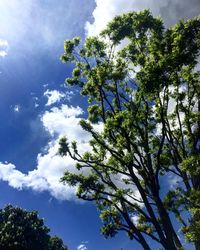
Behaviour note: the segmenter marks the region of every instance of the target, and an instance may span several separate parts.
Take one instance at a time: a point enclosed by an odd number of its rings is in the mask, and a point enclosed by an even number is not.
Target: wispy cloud
[[[5,57],[7,55],[8,49],[8,41],[6,40],[0,39],[0,57]]]
[[[21,106],[17,104],[18,105],[15,105],[13,109],[15,113],[16,111],[18,114],[19,110],[20,112]]]
[[[150,9],[155,16],[160,15],[164,20],[167,26],[171,25],[175,23],[180,19],[185,18],[190,18],[199,14],[200,12],[200,2],[195,0],[188,1],[184,0],[165,0],[167,1],[159,0],[155,1],[155,0],[110,0],[103,1],[105,0],[96,0],[96,7],[93,12],[94,21],[91,23],[87,22],[85,27],[86,29],[86,33],[90,36],[97,35],[101,30],[105,28],[106,24],[116,15],[121,14],[128,11],[136,11],[146,9]]]
[[[169,188],[171,189],[175,189],[180,185],[181,181],[182,181],[180,177],[176,175],[170,173],[170,175],[169,173],[166,177],[168,178],[166,178],[168,182]]]
[[[66,101],[70,101],[73,95],[74,95],[73,91],[65,91],[65,93],[62,92],[57,90],[51,90],[47,89],[44,93],[44,96],[47,97],[48,101],[47,100],[46,106],[50,106],[61,101],[63,99],[68,100]]]
[[[87,250],[88,249],[86,245],[84,243],[80,244],[77,248],[77,250]]]
[[[12,105],[10,106],[11,110],[15,112],[15,113],[19,113],[21,109],[21,106],[18,104],[14,105]]]
[[[44,96],[46,96],[48,100],[46,104],[46,106],[49,106],[58,102],[60,102],[61,99],[65,97],[65,94],[56,90],[46,90],[44,94]]]

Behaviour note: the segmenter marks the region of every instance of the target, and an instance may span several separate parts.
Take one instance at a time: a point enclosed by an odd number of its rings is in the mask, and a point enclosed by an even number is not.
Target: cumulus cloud
[[[7,181],[10,186],[19,190],[26,189],[31,189],[38,192],[47,191],[54,197],[60,200],[67,200],[75,198],[75,188],[65,186],[58,181],[67,167],[71,168],[74,166],[74,162],[66,157],[67,158],[62,158],[56,155],[57,145],[53,146],[55,147],[50,148],[47,154],[43,155],[39,155],[37,160],[38,164],[37,163],[37,168],[33,170],[28,172],[27,174],[23,173],[16,169],[16,166],[10,163],[0,163],[0,180]]]
[[[62,105],[60,108],[54,107],[49,111],[46,111],[43,115],[41,119],[45,128],[52,136],[55,135],[63,135],[67,134],[67,135],[70,140],[74,140],[79,139],[84,136],[85,133],[78,124],[80,120],[79,115],[83,114],[83,110],[79,107],[72,107],[74,106],[69,107],[68,105]]]
[[[45,129],[51,136],[51,140],[46,148],[46,153],[37,155],[37,164],[35,168],[27,173],[21,172],[14,164],[6,162],[4,163],[0,163],[0,180],[8,182],[10,186],[19,190],[26,189],[31,189],[38,192],[48,191],[55,199],[64,200],[76,199],[75,193],[76,191],[76,187],[71,187],[60,183],[60,179],[66,170],[72,173],[79,173],[75,166],[76,163],[68,156],[62,157],[58,156],[58,139],[64,135],[66,135],[69,142],[76,140],[78,149],[81,154],[91,149],[91,148],[88,142],[91,138],[90,134],[82,129],[79,123],[84,112],[79,106],[75,107],[62,104],[59,108],[54,106],[50,111],[45,111],[41,117],[41,121]],[[120,188],[133,188],[134,192],[134,197],[139,200],[141,198],[138,192],[133,185],[124,184],[123,180],[126,176],[119,174],[112,177],[112,181]],[[103,123],[94,125],[94,129],[100,132],[103,128]],[[85,174],[89,173],[87,168],[81,171]],[[138,204],[142,205],[139,201]]]
[[[106,24],[111,21],[114,16],[130,11],[137,11],[145,9],[150,9],[155,16],[159,15],[163,18],[165,23],[167,26],[171,25],[175,23],[180,19],[186,18],[184,19],[190,18],[194,16],[199,15],[200,11],[200,2],[195,0],[188,1],[186,0],[168,0],[164,1],[160,0],[105,0],[107,1],[101,0],[96,0],[96,7],[93,12],[93,19],[94,19],[92,23],[88,22],[86,23],[85,27],[87,35],[91,36],[96,35],[105,28]]]
[[[58,150],[58,138],[63,135],[67,135],[69,140],[69,141],[76,140],[78,141],[79,147],[81,153],[90,148],[88,142],[90,138],[89,134],[83,130],[79,124],[80,116],[83,112],[80,107],[70,107],[66,105],[63,105],[59,108],[53,108],[49,111],[45,112],[41,118],[44,128],[49,132],[52,137],[52,139],[47,148],[47,152],[44,154],[39,154],[37,158],[37,166],[31,171],[27,173],[23,173],[16,168],[16,166],[10,163],[0,163],[0,179],[7,182],[12,187],[20,190],[25,189],[31,189],[38,192],[47,191],[54,197],[60,200],[64,200],[75,199],[75,194],[76,188],[67,186],[60,183],[60,179],[63,175],[66,170],[76,173],[75,162],[68,156],[62,158],[57,154]]]

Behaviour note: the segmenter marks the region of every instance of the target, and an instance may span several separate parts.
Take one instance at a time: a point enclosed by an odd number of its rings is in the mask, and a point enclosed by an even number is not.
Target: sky
[[[112,239],[104,239],[99,232],[101,224],[97,210],[93,204],[79,201],[75,195],[75,189],[62,184],[59,181],[65,170],[75,171],[74,162],[68,157],[62,158],[57,155],[58,139],[63,135],[67,135],[69,140],[77,140],[80,149],[87,149],[90,136],[80,128],[78,124],[81,117],[86,117],[87,100],[79,95],[78,89],[67,87],[64,83],[66,77],[70,76],[74,65],[63,65],[59,59],[63,51],[63,41],[79,35],[84,41],[86,36],[97,35],[115,15],[134,10],[150,9],[155,16],[160,15],[168,27],[182,18],[186,19],[195,16],[200,13],[200,0],[100,0],[8,0],[10,1],[0,0],[0,115],[1,119],[0,130],[0,208],[9,203],[30,210],[37,210],[41,218],[45,219],[45,224],[50,227],[51,233],[60,236],[68,246],[70,250],[119,250],[142,249],[138,245],[131,241],[123,233]]]

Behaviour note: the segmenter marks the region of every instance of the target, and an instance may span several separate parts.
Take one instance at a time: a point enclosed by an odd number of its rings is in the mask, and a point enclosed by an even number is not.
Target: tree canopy
[[[200,250],[200,102],[200,74],[198,62],[200,50],[200,16],[186,21],[181,21],[169,28],[165,28],[161,19],[153,17],[149,10],[139,12],[130,12],[114,18],[99,36],[86,38],[84,43],[77,37],[64,41],[64,52],[61,58],[64,63],[70,62],[75,65],[71,77],[66,79],[66,83],[73,86],[79,86],[81,94],[88,98],[88,119],[82,119],[80,123],[83,129],[91,134],[90,151],[80,154],[76,142],[68,143],[66,136],[60,140],[60,147],[59,151],[61,155],[69,154],[77,163],[78,174],[71,173],[66,170],[61,182],[77,187],[77,196],[83,200],[94,201],[98,207],[103,224],[101,231],[107,237],[113,237],[118,231],[125,231],[131,239],[136,240],[146,250],[151,250],[150,239],[166,250],[176,250],[185,249],[185,241],[195,246],[196,250]],[[103,128],[100,132],[94,128],[95,123],[103,123]]]
[[[12,205],[7,205],[6,207],[0,210],[0,249],[5,250],[63,250],[67,250],[67,247],[64,245],[62,240],[56,236],[52,237],[49,234],[49,228],[45,226],[43,220],[38,218],[37,212],[33,211],[34,212],[29,212],[20,208],[11,206]]]

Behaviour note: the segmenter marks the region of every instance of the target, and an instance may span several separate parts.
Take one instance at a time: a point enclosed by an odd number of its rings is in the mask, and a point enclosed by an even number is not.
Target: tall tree
[[[63,243],[61,239],[56,236],[52,237],[48,234],[50,230],[44,224],[43,220],[38,218],[37,212],[33,211],[34,212],[29,212],[20,208],[9,205],[4,208],[0,210],[0,249],[5,250],[63,250],[67,250],[67,247]]]
[[[116,17],[98,37],[88,37],[83,44],[78,37],[64,42],[64,53],[61,58],[64,63],[71,62],[75,64],[71,78],[66,79],[67,84],[79,86],[81,90],[81,94],[88,97],[88,119],[80,121],[82,128],[90,133],[92,137],[90,144],[91,150],[83,155],[79,153],[76,141],[69,144],[66,138],[61,138],[59,151],[61,155],[69,154],[77,163],[77,168],[81,174],[76,174],[66,171],[62,179],[63,182],[73,186],[78,185],[77,196],[82,199],[95,202],[101,213],[100,216],[103,221],[102,234],[113,237],[118,231],[126,231],[131,239],[138,241],[145,250],[151,250],[148,238],[156,242],[167,250],[177,250],[184,249],[184,239],[194,245],[196,250],[200,250],[200,112],[200,72],[198,68],[198,58],[200,51],[200,17],[185,21],[181,21],[172,27],[166,29],[161,19],[153,17],[149,11],[145,10],[141,12],[132,12]],[[97,131],[94,127],[94,123],[103,123],[103,131]],[[170,180],[176,181],[176,185],[169,185]],[[121,42],[125,40],[126,46],[122,47]],[[86,175],[82,169],[88,169]]]

